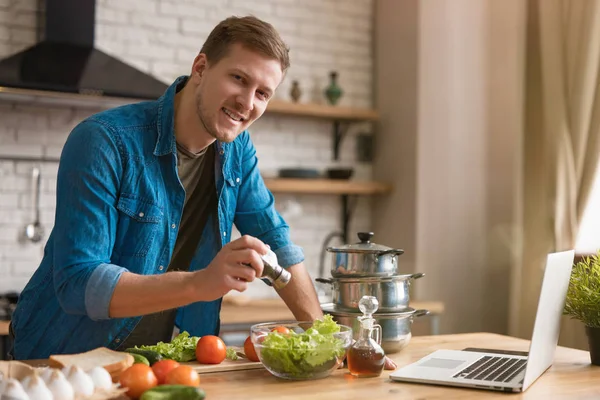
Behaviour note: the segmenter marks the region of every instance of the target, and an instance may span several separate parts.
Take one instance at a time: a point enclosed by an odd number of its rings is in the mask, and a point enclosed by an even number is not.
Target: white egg
[[[84,372],[80,367],[74,366],[70,370],[70,372],[67,379],[71,384],[76,395],[91,396],[94,392],[94,384],[91,377]]]
[[[1,371],[0,374],[0,397],[1,397],[5,387],[6,383],[6,378],[5,380],[4,375]]]
[[[2,399],[15,400],[29,400],[29,397],[23,388],[20,382],[15,379],[10,378],[6,381],[6,385],[2,394]]]
[[[104,389],[109,390],[112,386],[112,379],[110,375],[106,369],[102,367],[97,366],[86,373],[91,377],[93,382],[96,389]]]
[[[54,370],[50,376],[47,386],[53,395],[56,400],[73,400],[75,395],[72,385],[67,380],[63,373],[59,370]]]
[[[73,366],[64,366],[61,371],[64,375],[66,377],[68,377]]]
[[[24,385],[24,389],[30,399],[39,400],[53,400],[53,396],[50,390],[46,386],[43,380],[37,374],[31,375],[31,377],[27,385]]]
[[[56,371],[60,372],[60,370],[48,367],[47,367],[37,370],[37,372],[40,377],[47,385],[48,382],[50,377],[54,371]]]
[[[32,371],[32,372],[22,379],[21,378],[20,382],[23,387],[23,388],[28,385],[32,377],[35,373],[35,371]]]

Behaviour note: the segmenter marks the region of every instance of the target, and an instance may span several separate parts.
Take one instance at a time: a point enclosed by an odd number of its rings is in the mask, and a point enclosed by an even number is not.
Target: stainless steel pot
[[[332,253],[331,266],[331,275],[336,278],[341,277],[384,276],[390,276],[398,273],[398,262],[397,257],[405,252],[401,249],[396,249],[372,243],[371,239],[375,234],[371,232],[359,232],[358,235],[360,242],[339,247],[328,247],[327,251]]]
[[[404,311],[409,305],[409,300],[410,296],[409,291],[412,280],[423,277],[425,273],[414,273],[416,274],[396,275],[389,277],[335,278],[331,279],[317,278],[315,281],[332,285],[333,289],[332,296],[332,302],[337,310],[355,312],[359,312],[359,302],[363,296],[375,296],[379,302],[379,312],[395,312]]]
[[[429,310],[415,310],[410,308],[402,312],[396,313],[376,313],[372,315],[381,327],[382,338],[381,345],[386,354],[396,353],[400,351],[408,345],[412,336],[411,329],[414,318],[429,314]],[[340,324],[352,327],[354,339],[357,339],[361,328],[360,323],[357,318],[363,314],[360,312],[348,312],[336,310],[334,304],[330,303],[326,303],[321,305],[323,312],[329,314]]]

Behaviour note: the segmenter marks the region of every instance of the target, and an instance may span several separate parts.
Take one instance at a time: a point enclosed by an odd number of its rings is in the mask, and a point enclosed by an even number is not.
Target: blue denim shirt
[[[133,330],[140,318],[109,318],[109,303],[120,275],[125,271],[146,275],[165,273],[175,245],[186,192],[178,179],[174,130],[174,99],[177,85],[187,77],[179,77],[157,101],[123,106],[93,115],[76,126],[69,136],[63,150],[57,178],[57,198],[55,224],[45,248],[43,260],[22,293],[12,319],[15,338],[13,354],[16,359],[45,358],[52,354],[83,352],[101,346],[115,349]],[[256,153],[248,132],[244,131],[231,143],[216,142],[215,173],[218,203],[218,221],[208,220],[191,265],[191,271],[206,268],[222,246],[228,242],[234,224],[241,233],[255,236],[271,246],[277,255],[281,265],[287,267],[303,261],[302,250],[290,242],[288,226],[274,208],[274,199],[260,176]],[[177,309],[176,324],[179,328],[198,336],[218,333],[221,299],[209,302],[197,302]]]

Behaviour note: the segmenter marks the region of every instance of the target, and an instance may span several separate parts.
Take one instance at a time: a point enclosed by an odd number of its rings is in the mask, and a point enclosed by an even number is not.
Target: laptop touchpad
[[[439,358],[431,358],[417,365],[424,367],[440,368],[449,369],[453,369],[466,362],[463,360],[447,359]]]

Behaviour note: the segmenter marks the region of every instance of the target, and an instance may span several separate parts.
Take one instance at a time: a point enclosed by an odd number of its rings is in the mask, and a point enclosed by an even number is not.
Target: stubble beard
[[[203,106],[202,98],[200,92],[196,96],[196,110],[200,123],[209,135],[219,141],[228,143],[234,141],[241,132],[241,131],[231,137],[230,135],[225,134],[223,135],[218,132],[217,127],[217,123],[218,115],[215,116],[212,126],[210,121],[209,113]],[[217,112],[218,113],[222,112],[220,108]]]

